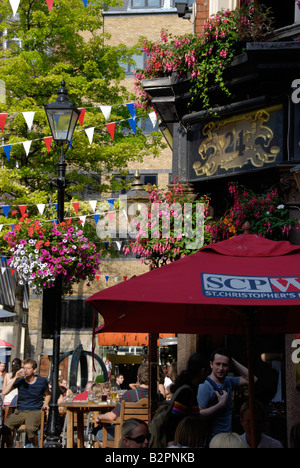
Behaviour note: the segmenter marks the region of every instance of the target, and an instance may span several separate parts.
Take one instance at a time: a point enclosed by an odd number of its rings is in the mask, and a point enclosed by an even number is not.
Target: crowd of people
[[[163,441],[165,449],[185,448],[189,449],[200,448],[249,448],[251,444],[251,431],[249,402],[245,401],[240,410],[240,425],[244,431],[241,435],[232,430],[233,400],[233,391],[239,387],[248,385],[248,369],[231,357],[225,349],[218,349],[212,354],[207,372],[207,363],[201,354],[196,353],[191,356],[185,370],[177,375],[175,362],[170,366],[168,374],[159,368],[157,383],[158,401],[163,405],[168,405],[168,410],[165,414]],[[12,431],[21,425],[25,424],[27,440],[34,447],[38,447],[38,434],[41,418],[41,410],[48,410],[51,396],[51,387],[47,379],[37,374],[37,363],[31,359],[19,360],[15,358],[11,364],[11,371],[7,373],[5,363],[0,362],[0,425],[4,446],[8,448],[13,446]],[[150,425],[134,417],[123,423],[119,448],[156,448],[154,433],[158,434],[155,414]],[[144,363],[138,369],[136,382],[130,385],[128,390],[123,389],[124,383],[124,376],[120,374],[116,375],[114,384],[118,390],[124,390],[121,398],[126,401],[136,402],[149,396],[149,363]],[[257,448],[283,448],[282,443],[263,432],[266,417],[263,405],[255,401],[254,416]],[[106,386],[108,391],[111,383],[98,384],[93,381],[88,382],[84,392],[75,395],[68,387],[67,379],[60,378],[59,383],[60,394],[58,404],[67,399],[78,401],[87,399],[90,391],[104,393]],[[93,433],[101,447],[103,437],[102,428],[102,420],[113,422],[120,416],[121,401],[110,411],[99,415]],[[290,436],[289,447],[300,448],[300,423],[293,426]],[[4,409],[12,405],[17,409],[3,420]],[[114,440],[114,425],[108,426],[108,440]],[[234,372],[234,377],[228,375],[229,371]]]

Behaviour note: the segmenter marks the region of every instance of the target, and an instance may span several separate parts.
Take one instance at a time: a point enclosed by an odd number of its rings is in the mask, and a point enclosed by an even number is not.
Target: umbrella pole
[[[255,354],[254,351],[255,341],[254,337],[255,325],[255,311],[253,310],[248,313],[246,317],[247,335],[247,351],[248,367],[249,387],[248,385],[249,393],[249,400],[250,422],[250,432],[251,448],[256,448],[256,434],[254,402],[254,358]]]
[[[148,342],[149,349],[148,353],[149,357],[149,391],[148,395],[149,403],[149,425],[157,409],[158,398],[157,391],[158,365],[157,350],[157,342],[159,335],[154,333],[150,333],[149,336],[149,344]]]

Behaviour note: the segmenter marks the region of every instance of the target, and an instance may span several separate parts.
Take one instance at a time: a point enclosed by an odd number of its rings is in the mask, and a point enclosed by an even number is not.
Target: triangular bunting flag
[[[110,209],[113,209],[114,205],[115,199],[107,199],[108,204],[109,202]]]
[[[83,123],[85,115],[86,109],[84,108],[78,108],[80,109],[77,109],[81,111],[79,116],[78,120],[81,126],[83,126]]]
[[[86,215],[79,217],[79,218],[82,222],[83,227],[85,224],[86,219]]]
[[[94,128],[96,127],[91,127],[86,129],[85,130],[86,134],[89,140],[89,143],[92,144],[94,132]]]
[[[128,119],[128,121],[134,133],[136,134],[136,119],[135,117],[133,118]]]
[[[83,0],[84,6],[87,7],[87,1],[89,0]]]
[[[101,275],[96,275],[96,279],[98,283],[99,282],[100,276]]]
[[[78,213],[79,207],[79,202],[73,202],[72,205],[74,209],[76,214]]]
[[[4,276],[5,270],[6,272],[6,267],[1,267],[2,276],[3,274]]]
[[[124,281],[127,280],[127,276],[123,276],[123,279]]]
[[[11,224],[11,231],[14,231],[15,225],[16,224]]]
[[[11,146],[12,145],[5,145],[4,144],[3,149],[8,160],[8,161],[10,160]]]
[[[27,205],[20,205],[18,206],[22,216],[23,217],[26,211],[27,207]]]
[[[98,223],[100,214],[99,216],[99,214],[95,214],[94,217],[94,219],[96,223],[97,226]]]
[[[56,209],[57,212],[58,209],[58,204],[56,203],[54,203],[54,205]]]
[[[36,205],[40,214],[43,215],[45,208],[45,204],[38,204]]]
[[[148,115],[151,121],[153,128],[155,128],[157,121],[157,116],[155,112],[154,111],[148,114]]]
[[[0,128],[3,133],[7,117],[7,114],[3,113],[0,113]]]
[[[2,231],[3,225],[1,223],[0,228],[0,233]]]
[[[123,242],[117,241],[116,240],[117,248],[119,251],[120,251],[122,243]]]
[[[50,12],[53,6],[54,0],[46,0],[46,1],[48,8],[49,12]]]
[[[97,203],[97,200],[90,200],[89,202],[91,207],[93,211],[95,211]]]
[[[47,148],[48,152],[49,153],[51,145],[53,139],[52,136],[50,137],[45,137],[44,140],[45,143]]]
[[[109,132],[112,139],[114,139],[115,129],[115,125],[117,124],[113,123],[109,123],[111,124],[106,124],[106,127]]]
[[[109,120],[111,112],[111,108],[113,107],[110,106],[100,106],[100,108],[107,122]]]
[[[7,257],[3,256],[1,258],[3,265],[5,262],[6,258]]]
[[[115,276],[114,279],[115,282],[117,282],[118,278],[118,276]]]
[[[112,222],[113,220],[114,214],[113,210],[112,212],[109,212],[107,213],[110,221]]]
[[[25,141],[24,143],[23,141],[23,146],[25,150],[27,157],[28,155],[29,154],[32,141]]]
[[[36,112],[22,112],[23,115],[27,125],[28,129],[28,131],[31,131],[32,126],[35,113]]]
[[[105,249],[108,251],[109,246],[109,242],[104,242]]]
[[[105,276],[106,284],[108,282],[109,278],[109,276]]]
[[[15,271],[15,269],[10,269],[12,277],[14,275]]]
[[[136,115],[136,108],[134,103],[128,103],[130,104],[126,104],[128,110],[132,118],[134,118]]]
[[[10,2],[11,7],[12,7],[14,17],[16,15],[20,2],[20,0],[9,0]]]

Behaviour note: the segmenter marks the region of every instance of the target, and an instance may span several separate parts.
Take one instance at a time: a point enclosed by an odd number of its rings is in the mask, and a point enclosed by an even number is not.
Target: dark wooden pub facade
[[[189,82],[179,82],[176,76],[144,81],[143,85],[162,121],[160,127],[173,151],[172,178],[178,178],[191,194],[210,194],[215,216],[223,214],[226,208],[225,201],[228,190],[228,182],[236,181],[258,192],[276,187],[283,196],[285,202],[290,208],[291,216],[300,218],[300,195],[293,170],[300,162],[300,39],[300,11],[294,1],[261,0],[273,8],[275,19],[275,33],[267,42],[247,43],[245,53],[236,57],[226,72],[226,81],[231,93],[230,99],[213,86],[210,91],[210,100],[215,116],[195,104],[190,106]],[[268,421],[270,434],[288,444],[288,435],[293,424],[300,422],[300,393],[299,364],[295,365],[291,358],[295,335],[277,336],[257,337],[257,351],[258,361],[256,373],[263,375],[261,387],[257,389],[258,395],[270,409]],[[189,337],[182,340],[188,353],[193,349],[192,341],[197,348],[204,346],[211,348],[220,343],[220,337],[197,337],[196,341]],[[272,386],[274,381],[273,361],[280,361],[280,376],[283,392],[275,404],[270,403],[276,392]],[[225,337],[226,344],[233,353],[238,352],[243,360],[243,337]],[[296,244],[300,244],[300,231],[295,230],[289,239]],[[198,11],[208,2],[197,0]],[[270,357],[269,362],[264,362],[259,358],[263,354]],[[184,357],[184,348],[180,353]]]

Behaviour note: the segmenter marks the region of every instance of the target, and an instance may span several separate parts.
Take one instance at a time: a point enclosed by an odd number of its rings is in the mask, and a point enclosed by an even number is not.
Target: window
[[[133,75],[136,69],[144,69],[144,66],[147,59],[147,57],[145,53],[144,53],[140,55],[134,54],[132,57],[135,63],[135,65],[126,63],[124,62],[120,62],[120,66],[123,68],[126,75]]]
[[[131,0],[131,7],[132,9],[147,8],[161,8],[161,0]]]
[[[89,330],[93,328],[94,309],[87,303],[83,300],[64,300],[62,304],[62,308],[61,325],[62,329],[85,329]],[[98,320],[98,315],[96,314],[95,326],[97,326]]]

